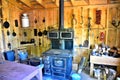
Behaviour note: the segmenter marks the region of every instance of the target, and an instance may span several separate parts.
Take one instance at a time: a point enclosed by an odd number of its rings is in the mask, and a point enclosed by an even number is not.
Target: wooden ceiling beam
[[[32,6],[30,0],[18,0],[27,6],[30,7]]]
[[[11,0],[7,2],[12,3],[10,4],[14,5],[20,9],[22,10],[23,9],[23,5],[15,0]]]
[[[52,2],[55,2],[57,0],[52,0]]]
[[[74,6],[79,6],[84,5],[88,5],[89,1],[87,0],[70,0],[70,1],[73,7]]]
[[[73,7],[74,5],[74,0],[70,0],[72,5]]]
[[[55,1],[55,4],[58,8],[59,6],[59,0],[53,0]]]
[[[44,5],[43,0],[35,0],[44,8],[46,8],[45,3]]]

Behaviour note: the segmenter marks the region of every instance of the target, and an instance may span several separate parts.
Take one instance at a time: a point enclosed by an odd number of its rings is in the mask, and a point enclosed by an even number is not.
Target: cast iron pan
[[[39,29],[38,36],[42,36],[42,33]]]
[[[6,20],[3,24],[3,25],[5,28],[9,28],[10,25],[8,21]]]
[[[43,32],[44,35],[47,35],[47,31],[46,28]],[[46,22],[45,17],[44,17],[42,21],[43,21],[44,24]]]
[[[16,36],[16,34],[14,30],[13,31],[12,35],[15,36]]]

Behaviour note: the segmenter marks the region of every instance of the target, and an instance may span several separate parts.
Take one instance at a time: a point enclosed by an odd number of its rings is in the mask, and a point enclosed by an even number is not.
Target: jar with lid
[[[23,14],[22,15],[22,27],[29,27],[29,19],[27,14],[25,13]]]

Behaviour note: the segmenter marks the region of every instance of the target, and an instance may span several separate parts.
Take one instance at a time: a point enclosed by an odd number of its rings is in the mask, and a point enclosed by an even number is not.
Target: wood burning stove
[[[44,60],[43,58],[44,62],[43,60],[44,64],[45,67],[44,68],[44,74],[46,75],[50,75],[54,77],[58,77],[62,78],[69,79],[72,69],[72,52],[68,50],[53,49],[52,49],[48,51],[43,54],[44,56]]]

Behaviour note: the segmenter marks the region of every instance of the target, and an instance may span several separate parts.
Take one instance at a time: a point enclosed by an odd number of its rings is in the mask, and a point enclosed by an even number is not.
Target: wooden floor
[[[87,73],[83,72],[81,74],[81,80],[97,80],[97,79],[90,77],[91,76]]]
[[[83,71],[82,71],[80,75],[81,75],[81,80],[97,80],[97,79],[90,77],[91,76],[87,73]],[[50,77],[44,77],[43,80],[62,80],[60,79],[54,79]]]
[[[97,79],[92,77],[89,75],[90,71],[90,67],[86,67],[81,73],[81,75],[80,73],[81,79],[79,80],[97,80]],[[56,79],[54,78],[55,79],[51,78],[51,76],[46,76],[48,77],[44,76],[43,75],[43,80],[64,80],[62,79]],[[38,80],[34,78],[34,79],[31,80]]]
[[[81,72],[80,76],[81,74],[81,80],[97,80],[97,79],[90,77],[91,76],[87,73],[83,71],[84,72]],[[55,79],[54,77],[54,79],[49,76],[47,77],[43,77],[43,80],[62,80],[60,79]],[[31,79],[34,80],[38,80],[35,78]]]

